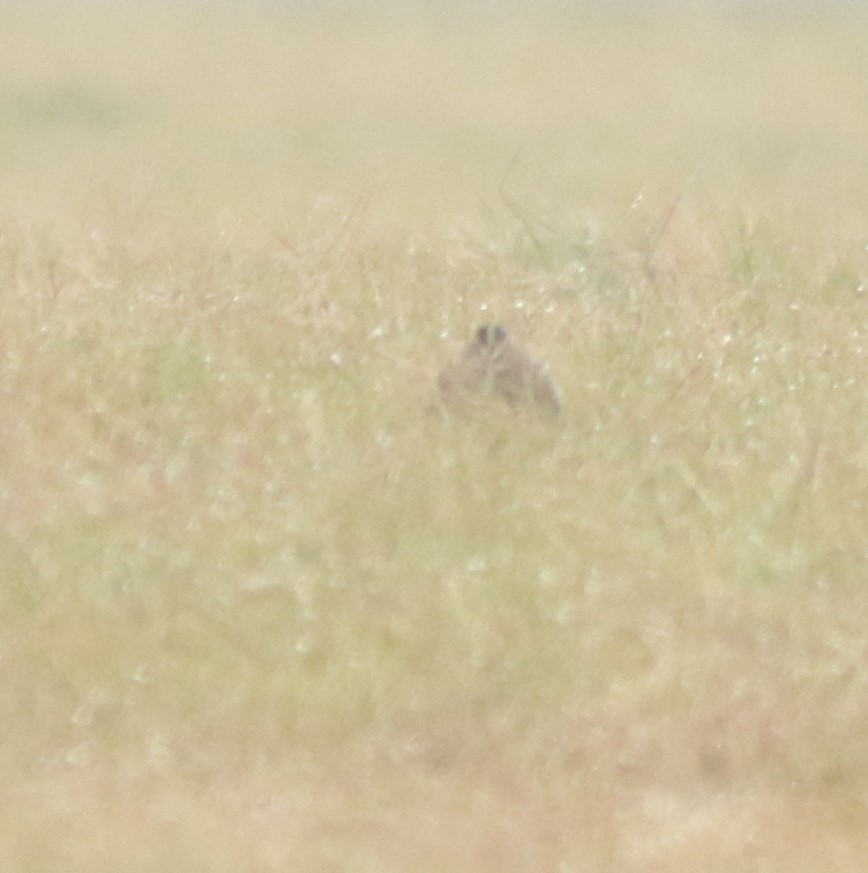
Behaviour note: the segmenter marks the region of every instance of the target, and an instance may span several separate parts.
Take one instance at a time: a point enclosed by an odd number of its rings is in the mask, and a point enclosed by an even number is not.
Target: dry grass
[[[0,15],[0,295],[0,524],[0,777],[8,798],[0,817],[0,865],[4,870],[603,871],[862,871],[868,852],[868,687],[866,297],[865,22],[858,17],[757,19],[586,16],[476,16],[460,23],[381,12],[351,18],[192,8],[179,12],[57,12],[55,20],[8,6]],[[456,421],[429,414],[435,376],[481,321],[501,320],[533,355],[549,361],[565,407],[557,424],[499,413]]]

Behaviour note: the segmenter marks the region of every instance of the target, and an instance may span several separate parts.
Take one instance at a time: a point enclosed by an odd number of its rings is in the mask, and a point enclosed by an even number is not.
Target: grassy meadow
[[[858,7],[824,13],[481,11],[297,8],[0,5],[0,784],[0,867],[5,871],[178,871],[675,873],[864,871],[868,840],[868,19]],[[524,348],[548,362],[564,407],[555,424],[493,407],[461,418],[433,414],[436,377],[482,322],[501,322]]]

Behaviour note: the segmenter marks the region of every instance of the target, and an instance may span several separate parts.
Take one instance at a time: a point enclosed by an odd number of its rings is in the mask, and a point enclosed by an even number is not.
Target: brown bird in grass
[[[559,413],[560,403],[554,385],[543,364],[531,358],[511,341],[505,329],[499,325],[484,325],[479,328],[459,359],[441,372],[438,378],[438,385],[445,404],[456,407],[469,405],[475,400],[489,397],[503,401],[513,408],[532,406],[550,415]]]

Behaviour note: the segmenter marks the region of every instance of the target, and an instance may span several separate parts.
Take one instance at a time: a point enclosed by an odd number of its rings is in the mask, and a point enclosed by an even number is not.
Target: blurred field
[[[428,11],[270,12],[251,8],[120,9],[0,7],[0,567],[0,785],[0,868],[10,871],[570,871],[862,871],[868,854],[868,397],[865,386],[868,333],[868,20],[859,8],[814,15],[479,11],[456,18]],[[455,421],[428,415],[436,375],[481,322],[495,320],[550,366],[565,408],[557,425],[498,413]]]

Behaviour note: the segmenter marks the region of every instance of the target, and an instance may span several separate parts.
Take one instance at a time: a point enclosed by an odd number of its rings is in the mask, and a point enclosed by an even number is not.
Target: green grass
[[[479,14],[462,21],[378,10],[350,17],[192,7],[179,11],[58,10],[53,19],[19,8],[0,12],[0,399],[0,777],[8,798],[0,818],[0,865],[4,870],[603,871],[861,871],[868,846],[868,683],[865,672],[868,397],[864,389],[866,322],[865,22],[857,14],[737,20],[723,15]],[[435,379],[480,323],[496,321],[551,368],[564,408],[556,424],[496,410],[454,419],[437,414]]]

